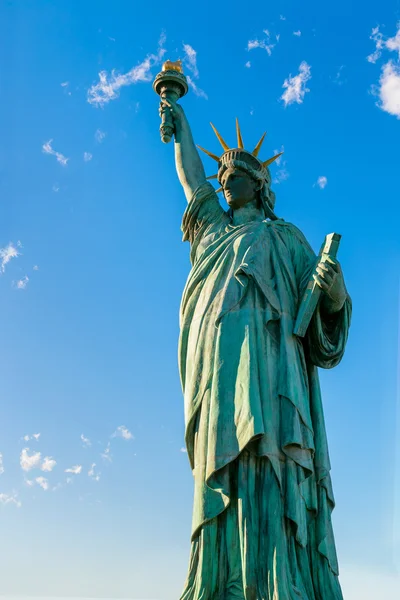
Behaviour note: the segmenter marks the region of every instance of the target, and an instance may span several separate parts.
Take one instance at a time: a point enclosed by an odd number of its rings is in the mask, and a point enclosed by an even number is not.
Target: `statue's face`
[[[255,200],[256,196],[256,192],[259,187],[252,177],[242,170],[230,167],[225,172],[222,178],[221,182],[224,192],[225,198],[229,206],[233,209],[238,209]]]

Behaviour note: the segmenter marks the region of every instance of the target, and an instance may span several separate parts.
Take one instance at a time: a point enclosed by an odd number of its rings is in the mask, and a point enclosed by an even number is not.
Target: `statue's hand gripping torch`
[[[188,83],[182,69],[181,60],[175,62],[167,61],[163,64],[162,71],[156,77],[153,83],[153,90],[160,96],[161,100],[171,100],[175,102],[182,97],[188,92]],[[174,126],[172,117],[169,111],[165,111],[162,113],[160,129],[161,140],[165,143],[170,142],[174,133]]]

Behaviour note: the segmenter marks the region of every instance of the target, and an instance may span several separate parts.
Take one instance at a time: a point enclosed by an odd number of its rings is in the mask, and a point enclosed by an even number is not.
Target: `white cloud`
[[[109,75],[106,70],[99,73],[99,83],[91,87],[88,92],[88,102],[97,107],[102,107],[110,101],[119,97],[119,92],[122,87],[127,86],[141,82],[148,82],[152,80],[153,76],[151,72],[152,67],[160,62],[165,53],[163,46],[165,42],[165,36],[163,33],[159,41],[157,54],[148,54],[144,60],[125,74],[119,74],[113,69]]]
[[[9,263],[12,258],[16,258],[21,255],[20,254],[15,246],[11,241],[8,245],[3,248],[0,248],[1,271],[1,272],[5,273],[5,266]]]
[[[48,140],[50,141],[44,143],[42,147],[42,150],[44,153],[56,156],[57,161],[64,166],[66,166],[69,159],[59,152],[55,151],[52,147],[52,139]]]
[[[198,78],[199,74],[197,66],[197,52],[188,44],[183,44],[184,53],[185,53],[184,61],[188,68],[192,73],[194,78]]]
[[[95,471],[96,463],[92,463],[92,464],[88,472],[88,476],[93,480],[97,482],[100,480],[100,476],[101,474],[100,472],[96,473]]]
[[[38,468],[40,464],[41,460],[41,452],[35,452],[29,456],[29,448],[25,448],[21,451],[20,458],[20,465],[23,471],[30,471],[31,469]]]
[[[383,66],[377,92],[381,101],[377,105],[384,111],[400,119],[400,65],[393,64],[393,61],[390,61]]]
[[[283,86],[286,90],[281,97],[285,105],[285,107],[295,102],[301,104],[306,93],[310,91],[306,86],[306,84],[311,77],[311,68],[304,60],[299,67],[299,74],[293,77],[289,74],[289,78],[285,79]]]
[[[37,433],[35,434],[29,435],[25,435],[23,438],[24,442],[25,440],[26,442],[31,440],[34,439],[37,441],[38,441],[41,435],[41,433]]]
[[[67,80],[66,82],[62,82],[60,85],[63,87],[68,87],[69,83]]]
[[[110,452],[110,443],[108,443],[106,448],[102,454],[101,455],[101,456],[105,461],[112,462],[112,460]]]
[[[3,456],[1,452],[0,455],[0,475],[4,473]]]
[[[195,94],[196,95],[205,99],[208,100],[208,97],[206,93],[201,89],[197,86],[190,76],[187,76],[187,80],[189,85]]]
[[[264,30],[263,33],[265,34],[266,38],[262,40],[254,39],[248,41],[247,48],[248,51],[258,48],[266,50],[267,53],[270,57],[273,49],[276,45],[271,43],[271,36],[269,30]],[[279,41],[279,36],[276,36],[276,41]]]
[[[46,491],[48,490],[49,486],[48,480],[42,476],[35,478],[36,483],[44,490]]]
[[[84,152],[84,153],[83,157],[85,162],[91,161],[92,159],[92,154],[89,152]]]
[[[52,188],[53,193],[54,192],[58,192],[60,188],[59,188],[58,184],[54,184]]]
[[[273,183],[275,184],[279,184],[285,181],[289,178],[289,173],[285,166],[278,170],[277,171],[274,178],[273,179]]]
[[[397,25],[398,29],[394,37],[389,38],[385,38],[385,37],[380,30],[380,26],[373,28],[371,33],[370,38],[375,44],[375,51],[369,55],[367,57],[368,62],[375,64],[382,54],[382,51],[386,49],[390,51],[396,51],[399,55],[398,59],[400,60],[400,21]]]
[[[376,47],[374,52],[367,56],[368,62],[375,64],[380,57],[382,53],[382,49],[384,48],[384,41],[383,34],[379,30],[381,26],[376,26],[378,27],[373,28],[370,37],[370,39],[374,41]]]
[[[126,440],[129,440],[134,438],[133,434],[124,426],[119,426],[116,430],[112,435],[112,437],[121,437]]]
[[[328,182],[328,180],[326,176],[319,176],[314,186],[318,186],[320,189],[324,189],[326,186]]]
[[[397,51],[399,56],[398,57],[399,62],[400,60],[400,21],[397,26],[398,26],[398,29],[394,37],[386,39],[386,48],[391,51]]]
[[[65,468],[65,473],[69,473],[74,474],[76,475],[81,473],[82,469],[82,465],[76,465],[70,468],[66,469]]]
[[[19,508],[20,508],[22,504],[18,499],[18,494],[15,492],[11,493],[13,494],[0,493],[0,503],[5,505],[8,504],[14,504]]]
[[[29,277],[26,275],[21,279],[14,282],[15,288],[18,289],[22,290],[26,289],[27,285],[29,281]]]
[[[95,138],[98,143],[102,143],[107,134],[103,131],[99,129],[97,129],[95,133]]]
[[[275,184],[279,184],[285,181],[289,178],[289,173],[286,167],[286,161],[282,155],[275,161],[276,165],[280,167],[276,172],[272,182]],[[275,149],[274,151],[274,155],[285,152],[283,144],[279,150]]]
[[[33,268],[34,271],[38,271],[39,269],[38,265],[34,265]]]
[[[248,61],[245,63],[245,67],[250,68],[251,67],[251,63],[252,62]]]
[[[32,487],[33,486],[35,482],[32,480],[25,480],[25,484],[29,487]]]
[[[282,153],[281,156],[278,157],[275,162],[278,165],[280,165],[283,160],[285,165],[286,163],[286,161],[284,161]],[[284,146],[282,145],[280,150],[275,149],[274,151],[274,155],[276,155],[284,152]]]
[[[85,434],[81,434],[80,438],[84,447],[89,447],[91,446],[91,442],[88,438],[83,435]]]
[[[342,77],[343,73],[344,65],[341,65],[338,70],[334,78],[333,79],[333,83],[334,83],[340,86],[345,82]]]
[[[181,447],[180,450],[180,452],[185,453],[187,453],[187,451],[185,447]]]
[[[285,21],[286,19],[286,17],[282,15],[280,15],[280,20]]]
[[[44,459],[42,464],[40,468],[41,468],[42,471],[51,472],[56,465],[58,463],[52,457],[46,456]]]
[[[301,31],[299,29],[298,31],[294,31],[293,34],[294,35],[298,37],[302,36],[301,35]]]

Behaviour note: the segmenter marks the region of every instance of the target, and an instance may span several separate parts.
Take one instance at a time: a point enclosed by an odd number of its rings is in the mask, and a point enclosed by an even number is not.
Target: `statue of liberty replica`
[[[230,148],[214,127],[223,153],[205,152],[217,162],[217,174],[208,179],[217,179],[221,188],[217,192],[207,179],[184,111],[176,101],[188,90],[180,63],[167,62],[153,84],[160,97],[161,132],[164,142],[174,137],[176,169],[188,202],[182,221],[183,240],[190,242],[191,270],[182,296],[180,316],[179,367],[184,398],[185,440],[194,480],[194,500],[189,569],[181,600],[342,600],[331,515],[334,505],[328,449],[317,368],[334,368],[343,357],[351,318],[351,302],[335,252],[323,251],[317,257],[299,228],[275,215],[275,200],[268,167],[277,156],[265,161],[258,158],[264,136],[252,151],[246,151],[238,123],[236,147]],[[305,299],[303,314],[307,327],[301,335],[294,332]],[[229,209],[224,211],[216,194],[222,190]]]

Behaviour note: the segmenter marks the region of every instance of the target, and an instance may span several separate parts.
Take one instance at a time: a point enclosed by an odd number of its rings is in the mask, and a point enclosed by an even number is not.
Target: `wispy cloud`
[[[82,445],[87,448],[91,446],[91,442],[89,438],[85,437],[84,434],[81,434],[80,438],[82,442]]]
[[[34,440],[38,441],[41,435],[41,433],[35,433],[37,434],[25,435],[23,438],[23,440],[27,442],[33,439],[36,439]]]
[[[12,242],[11,241],[8,245],[0,249],[1,272],[4,273],[6,265],[9,263],[12,258],[16,258],[21,255],[16,246]],[[22,246],[18,241],[17,246]]]
[[[76,465],[72,467],[65,469],[65,473],[69,473],[74,474],[76,475],[81,473],[82,469],[82,465]]]
[[[99,472],[96,473],[96,463],[92,463],[92,464],[88,472],[88,477],[97,482],[101,479],[100,478],[101,473]]]
[[[304,60],[299,67],[299,73],[293,77],[290,75],[284,82],[282,87],[286,89],[281,98],[285,105],[285,107],[295,102],[301,104],[303,101],[305,94],[310,91],[306,86],[306,84],[311,78],[311,68]]]
[[[200,88],[197,85],[188,74],[187,79],[188,83],[194,93],[199,97],[201,97],[207,100],[208,100],[208,95]]]
[[[246,69],[247,68],[250,68],[251,66],[251,62],[249,61],[248,60],[245,64]]]
[[[199,71],[197,65],[197,53],[191,45],[187,44],[183,44],[183,47],[185,55],[183,61],[185,65],[191,73],[191,76],[187,74],[187,80],[190,87],[196,96],[203,98],[207,100],[208,97],[205,91],[200,88],[194,80],[199,78]]]
[[[269,30],[263,30],[264,35],[265,33],[265,38],[260,40],[258,39],[249,40],[247,46],[248,51],[259,48],[266,50],[267,54],[271,57],[272,51],[276,44],[271,42],[271,35]],[[279,41],[279,35],[274,37]]]
[[[49,141],[44,143],[42,146],[42,151],[47,154],[55,156],[58,162],[64,166],[66,166],[69,159],[65,157],[62,153],[56,151],[52,148],[52,144],[53,140],[51,138]]]
[[[39,270],[39,266],[38,265],[34,265],[33,268],[34,271],[38,271]]]
[[[279,184],[285,181],[289,178],[289,173],[286,166],[286,161],[283,154],[275,162],[278,167],[279,167],[275,173],[273,180],[273,184]],[[274,151],[274,155],[285,152],[283,144],[279,150],[275,149]]]
[[[319,176],[317,180],[314,185],[314,187],[317,186],[321,189],[324,189],[326,186],[328,182],[328,180],[326,176]]]
[[[20,458],[20,465],[22,469],[27,472],[35,468],[39,468],[41,460],[41,452],[34,452],[31,454],[29,454],[30,448],[25,448],[21,451]]]
[[[373,28],[371,33],[370,38],[375,44],[375,48],[374,52],[367,56],[368,62],[375,64],[379,59],[382,55],[383,50],[388,49],[386,50],[398,52],[398,60],[400,60],[400,21],[397,26],[397,30],[396,34],[392,37],[388,37],[384,36],[380,30],[380,26]]]
[[[57,463],[56,460],[51,457],[47,456],[44,459],[42,464],[40,468],[41,468],[41,470],[46,472],[50,472],[53,470]]]
[[[188,44],[183,44],[183,47],[185,55],[183,60],[187,67],[191,72],[195,78],[199,78],[199,72],[197,66],[197,52],[193,48],[193,47]]]
[[[134,438],[133,434],[124,426],[119,426],[114,433],[113,433],[111,437],[121,437],[126,440],[130,440]]]
[[[298,31],[294,31],[293,34],[294,35],[298,37],[302,36],[301,35],[301,31],[299,29]]]
[[[282,15],[280,15],[280,20],[285,21],[286,19],[286,17]]]
[[[11,493],[13,494],[0,493],[0,503],[5,505],[10,504],[15,504],[19,509],[22,505],[18,498],[18,494],[15,492]]]
[[[102,143],[102,142],[106,136],[107,135],[106,132],[103,131],[99,129],[97,129],[95,133],[95,139],[98,143]]]
[[[0,475],[4,473],[4,470],[3,457],[2,453],[0,453]]]
[[[22,278],[14,282],[14,287],[17,289],[22,290],[26,289],[27,285],[29,281],[29,277],[27,275]]]
[[[180,450],[181,453],[187,453],[187,449],[185,447],[181,447]]]
[[[346,81],[347,80],[343,79],[343,71],[345,67],[346,66],[342,65],[338,68],[338,70],[334,78],[331,78],[334,84],[339,85],[339,86],[343,85]]]
[[[59,190],[60,189],[58,184],[54,184],[52,187],[52,191],[54,192],[58,192]]]
[[[49,487],[49,483],[47,479],[42,476],[35,478],[36,483],[44,490],[47,491]]]
[[[89,103],[97,107],[101,107],[111,101],[119,97],[120,89],[125,86],[127,86],[141,82],[147,82],[151,81],[153,76],[151,71],[152,67],[160,62],[165,53],[164,45],[166,37],[162,34],[159,41],[157,53],[152,54],[148,54],[143,61],[124,74],[118,74],[114,68],[109,75],[104,69],[99,74],[99,82],[89,89],[87,98]]]
[[[108,442],[107,446],[104,451],[105,452],[101,453],[101,457],[106,461],[108,462],[112,462],[112,459],[110,451],[111,451],[110,442]]]
[[[87,162],[91,161],[93,156],[92,155],[90,152],[84,152],[83,158],[85,162]]]

